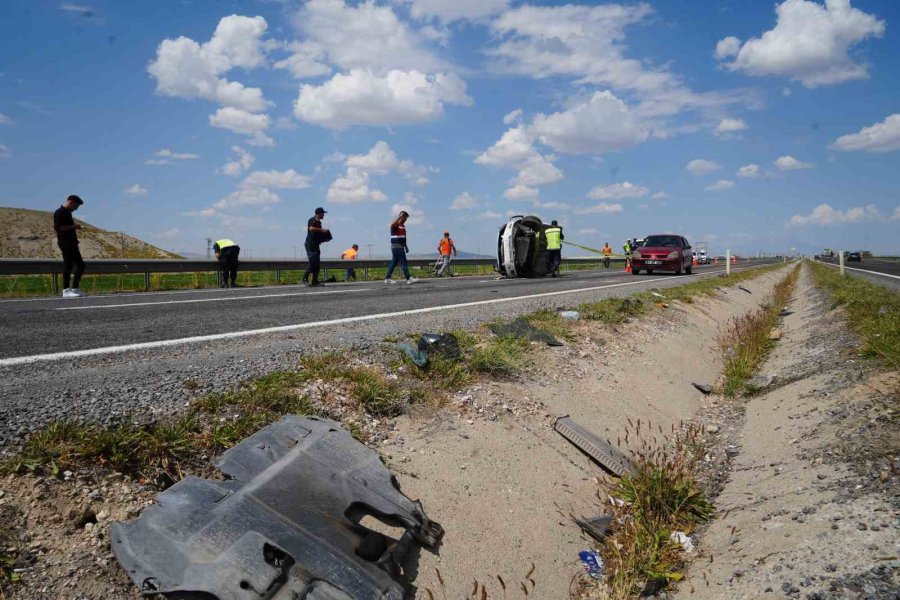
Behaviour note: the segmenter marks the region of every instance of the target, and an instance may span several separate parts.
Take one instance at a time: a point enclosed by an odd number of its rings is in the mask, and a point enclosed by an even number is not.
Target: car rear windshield
[[[673,247],[680,248],[682,245],[680,236],[668,235],[662,235],[660,236],[650,236],[645,239],[644,246],[647,247]]]

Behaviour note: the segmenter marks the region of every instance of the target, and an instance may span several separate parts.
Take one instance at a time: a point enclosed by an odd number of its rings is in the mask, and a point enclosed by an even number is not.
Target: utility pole
[[[208,237],[206,238],[207,248],[207,259],[210,259],[211,257],[212,239]]]
[[[368,245],[367,243],[368,251],[368,257],[371,261],[372,257],[372,251],[373,245],[374,244],[370,243]]]

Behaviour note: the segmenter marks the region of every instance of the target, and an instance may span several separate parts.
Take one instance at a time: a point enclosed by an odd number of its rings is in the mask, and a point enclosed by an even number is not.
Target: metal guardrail
[[[215,272],[220,274],[220,264],[217,260],[147,259],[87,259],[87,274],[144,274],[145,289],[150,290],[150,275],[156,273],[186,273]],[[0,259],[0,275],[53,275],[53,293],[59,293],[58,277],[62,274],[63,264],[62,260],[46,259]],[[285,271],[301,271],[307,268],[307,260],[264,260],[249,259],[240,261],[241,272],[266,271],[275,271],[277,284],[281,282],[281,274]],[[391,259],[359,259],[355,260],[327,259],[321,261],[321,269],[343,270],[350,268],[364,271],[368,280],[368,269],[387,268]],[[451,266],[496,266],[496,260],[484,258],[454,258]],[[569,264],[602,265],[602,257],[563,258],[561,266]],[[435,258],[425,259],[407,259],[410,267],[429,267],[435,264]],[[613,258],[611,263],[624,262],[623,258]]]

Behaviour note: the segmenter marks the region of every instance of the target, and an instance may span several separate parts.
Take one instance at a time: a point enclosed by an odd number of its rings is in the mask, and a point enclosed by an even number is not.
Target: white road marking
[[[130,307],[145,306],[158,306],[176,304],[216,302],[246,300],[253,300],[285,297],[348,293],[368,291],[373,288],[357,288],[359,289],[337,290],[333,290],[318,292],[305,292],[274,294],[263,294],[247,296],[239,296],[214,298],[183,300],[176,300],[153,302],[126,303],[114,304],[103,304],[65,307],[52,309],[57,311],[84,310]]]
[[[888,277],[898,279],[900,279],[900,276],[896,275],[878,272],[864,269],[854,268],[848,267],[845,265],[845,269],[849,270],[862,272],[880,276]],[[826,262],[818,261],[819,263],[834,267],[839,269],[841,267],[838,265]]]
[[[241,331],[138,343],[81,350],[0,359],[0,367],[9,367],[34,363],[56,361],[82,357],[104,355],[198,343],[255,336],[273,333],[279,333],[360,322],[423,314],[455,309],[535,299],[645,284],[660,280],[653,278],[628,282],[534,294],[437,306],[386,313],[373,314],[322,321]],[[717,274],[716,270],[707,274]],[[672,279],[681,279],[685,275]]]

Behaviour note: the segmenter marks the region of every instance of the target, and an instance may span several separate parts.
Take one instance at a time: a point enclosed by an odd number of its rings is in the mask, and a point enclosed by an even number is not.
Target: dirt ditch
[[[567,414],[599,436],[613,440],[624,436],[628,420],[641,419],[666,432],[690,419],[709,423],[711,448],[705,471],[724,488],[718,504],[720,516],[698,544],[699,559],[680,592],[712,598],[755,597],[771,586],[778,598],[784,582],[801,585],[796,564],[779,577],[770,567],[781,560],[776,553],[755,567],[753,561],[771,551],[754,537],[773,519],[796,527],[795,512],[807,524],[829,516],[824,528],[791,534],[791,541],[818,550],[820,533],[851,534],[850,525],[867,524],[856,563],[835,559],[841,568],[831,574],[849,581],[869,567],[889,565],[890,538],[896,539],[896,513],[886,512],[882,486],[892,484],[898,466],[876,450],[868,455],[878,476],[874,479],[845,465],[848,455],[866,455],[849,440],[816,446],[804,427],[809,418],[822,418],[814,427],[821,440],[833,439],[849,422],[890,435],[865,408],[843,414],[817,405],[820,390],[841,390],[839,383],[810,383],[800,378],[825,376],[809,363],[843,351],[852,343],[838,315],[829,314],[804,275],[792,316],[784,321],[784,339],[766,366],[778,382],[793,381],[747,403],[747,434],[742,438],[744,411],[732,402],[699,393],[691,382],[714,382],[722,371],[716,335],[728,320],[758,307],[785,270],[765,274],[711,298],[689,304],[673,303],[649,316],[612,327],[576,321],[572,338],[563,347],[535,349],[525,374],[503,381],[481,381],[454,395],[444,410],[416,412],[390,421],[385,434],[377,437],[377,448],[407,496],[421,499],[430,517],[441,523],[447,532],[436,555],[422,550],[412,572],[414,598],[468,598],[476,580],[491,598],[524,597],[522,583],[530,598],[565,599],[583,572],[577,553],[595,545],[573,522],[570,515],[591,516],[602,510],[598,482],[604,472],[552,429],[555,417]],[[77,472],[51,477],[19,476],[0,481],[0,503],[6,528],[33,559],[20,575],[23,582],[6,587],[6,598],[140,598],[108,549],[108,522],[133,518],[154,494],[135,480]],[[877,376],[855,363],[841,385],[868,399],[871,386],[896,391],[896,379],[867,380]],[[764,490],[773,483],[790,485],[796,476],[790,468],[813,479],[802,494]],[[824,511],[818,494],[827,494],[844,511]],[[844,476],[867,480],[858,487],[839,483]],[[849,406],[834,395],[827,397],[830,407]],[[877,585],[880,570],[859,585]],[[772,422],[776,410],[783,410],[782,422]],[[866,512],[865,520],[851,515],[856,510]],[[827,352],[820,349],[827,343],[838,344]]]

